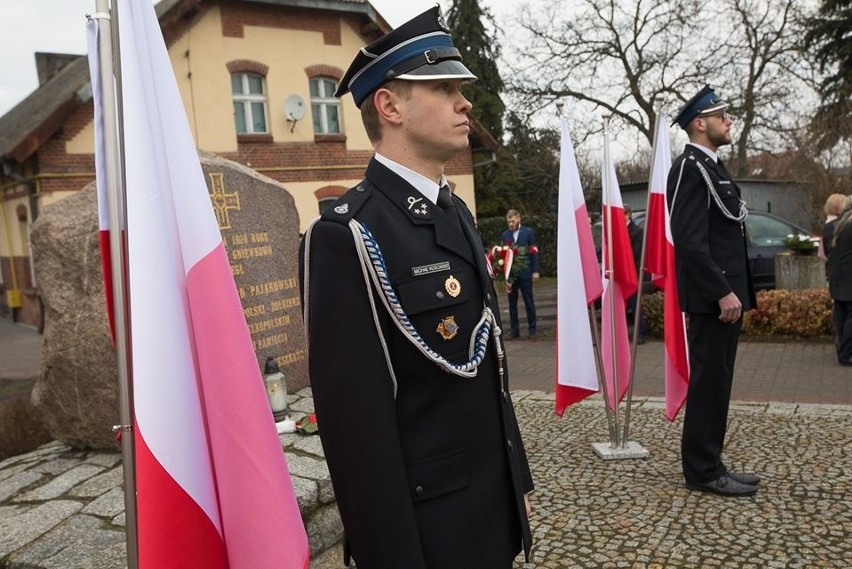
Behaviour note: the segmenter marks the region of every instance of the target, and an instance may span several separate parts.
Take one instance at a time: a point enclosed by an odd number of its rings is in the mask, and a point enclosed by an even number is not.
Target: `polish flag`
[[[661,112],[657,120],[655,148],[649,185],[649,194],[645,229],[646,249],[646,268],[652,274],[652,283],[664,291],[665,382],[666,418],[673,422],[686,399],[689,379],[689,370],[685,318],[679,305],[674,258],[674,247],[671,233],[666,191],[668,173],[672,164],[667,117]]]
[[[148,569],[196,567],[242,569],[306,569],[309,563],[308,543],[262,379],[165,44],[150,0],[118,0],[123,108],[132,365],[138,525],[139,568]]]
[[[609,141],[605,136],[602,166],[602,220],[602,248],[603,286],[601,339],[602,349],[601,359],[605,379],[607,383],[610,408],[614,409],[626,393],[630,378],[630,347],[626,319],[626,300],[637,291],[638,280],[619,187],[609,148]],[[616,378],[618,387],[617,399],[615,391]]]
[[[112,267],[110,246],[109,216],[107,195],[106,160],[104,134],[103,109],[100,103],[103,96],[101,91],[98,44],[98,30],[97,23],[93,20],[87,23],[87,35],[88,61],[93,97],[95,101],[94,112],[95,146],[100,151],[95,152],[96,185],[98,212],[99,241],[103,273],[108,321],[113,341],[115,341],[115,324],[113,298]]]
[[[555,412],[561,417],[567,407],[598,391],[598,379],[587,305],[602,295],[602,286],[589,219],[583,194],[573,145],[570,136],[567,120],[564,116],[561,120],[561,146],[558,215],[557,270],[558,274],[557,309],[557,336]]]

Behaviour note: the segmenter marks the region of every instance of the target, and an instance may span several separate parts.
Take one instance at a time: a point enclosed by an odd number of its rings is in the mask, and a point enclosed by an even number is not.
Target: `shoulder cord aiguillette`
[[[709,195],[713,200],[724,217],[732,221],[743,223],[748,216],[748,212],[745,202],[739,198],[739,211],[736,215],[731,212],[727,208],[723,203],[710,178],[709,174],[701,163],[697,161],[695,163],[704,179],[708,189]]]
[[[483,360],[487,350],[488,337],[493,337],[500,366],[502,371],[502,350],[499,340],[501,330],[496,324],[495,316],[488,306],[484,306],[482,314],[471,335],[468,362],[461,364],[454,364],[448,361],[429,346],[415,328],[404,311],[390,283],[383,255],[377,242],[368,229],[353,219],[349,223],[360,258],[365,269],[369,274],[386,309],[397,327],[410,342],[429,359],[447,372],[462,377],[470,378],[475,377],[478,367]]]

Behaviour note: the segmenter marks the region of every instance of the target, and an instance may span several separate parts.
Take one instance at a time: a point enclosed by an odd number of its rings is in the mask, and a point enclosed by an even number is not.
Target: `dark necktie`
[[[448,185],[443,185],[438,191],[437,205],[443,210],[455,227],[461,230],[461,226],[457,209],[452,198],[452,193]]]

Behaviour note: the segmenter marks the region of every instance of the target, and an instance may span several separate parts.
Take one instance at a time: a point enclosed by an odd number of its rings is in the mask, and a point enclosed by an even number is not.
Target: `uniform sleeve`
[[[309,370],[320,434],[339,509],[353,557],[359,566],[395,569],[419,569],[425,566],[397,429],[393,383],[378,336],[363,274],[350,228],[335,222],[319,221],[312,230],[307,256],[304,243],[299,255],[309,280],[300,279],[308,309],[306,324]]]
[[[668,183],[669,203],[673,203],[670,215],[671,230],[677,262],[683,268],[691,282],[700,288],[696,292],[709,302],[714,302],[733,291],[720,267],[710,254],[709,237],[708,193],[706,184],[697,167],[686,158],[670,172]]]

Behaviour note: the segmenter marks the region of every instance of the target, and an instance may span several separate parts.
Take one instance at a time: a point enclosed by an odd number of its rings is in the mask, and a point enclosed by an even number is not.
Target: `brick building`
[[[164,0],[155,6],[197,147],[241,163],[284,184],[295,199],[301,230],[338,196],[359,181],[373,151],[350,96],[337,101],[332,94],[357,50],[391,28],[366,0]],[[38,289],[30,264],[29,229],[41,208],[83,188],[94,179],[93,106],[86,57],[41,53],[36,55],[40,87],[0,119],[0,316],[37,326],[41,318]],[[493,152],[497,144],[488,132],[475,123],[471,136],[471,150],[462,153],[449,165],[447,174],[457,193],[475,210],[473,179],[473,154],[478,151]]]

